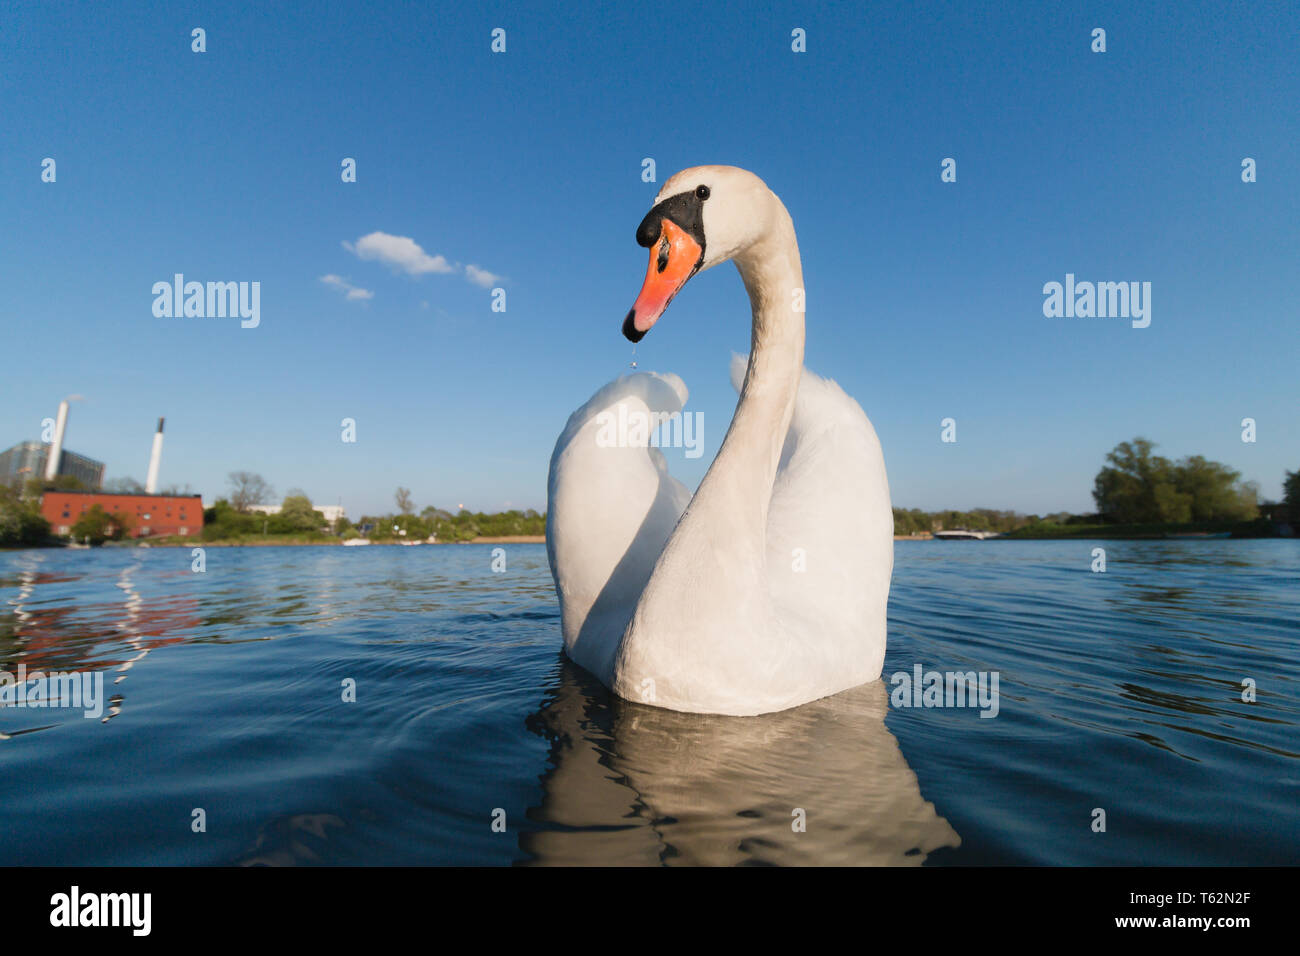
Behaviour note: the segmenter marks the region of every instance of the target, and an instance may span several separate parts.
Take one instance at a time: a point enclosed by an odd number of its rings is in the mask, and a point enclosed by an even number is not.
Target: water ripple
[[[559,653],[559,617],[541,545],[507,545],[508,571],[491,571],[492,547],[208,549],[206,572],[192,573],[188,549],[0,552],[0,669],[99,673],[109,700],[100,720],[71,709],[0,706],[0,813],[24,826],[0,828],[0,863],[321,865],[343,863],[609,863],[758,865],[812,863],[1294,863],[1300,856],[1300,653],[1300,549],[1294,541],[898,543],[885,680],[786,713],[745,719],[676,714],[615,699]],[[972,709],[890,707],[891,675],[923,670],[997,672],[1000,709],[993,720]],[[1094,546],[1107,548],[1107,573],[1089,571]],[[1096,809],[1106,811],[1106,833],[1091,829]],[[194,810],[204,810],[207,832],[192,831]]]

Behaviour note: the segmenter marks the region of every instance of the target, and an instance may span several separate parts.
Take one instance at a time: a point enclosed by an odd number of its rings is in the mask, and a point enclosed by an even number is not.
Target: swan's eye
[[[696,196],[701,200],[707,200],[711,194],[708,186],[704,185],[699,185],[695,192]]]
[[[667,235],[661,238],[659,246],[657,262],[657,270],[660,274],[666,269],[669,260],[670,244]]]

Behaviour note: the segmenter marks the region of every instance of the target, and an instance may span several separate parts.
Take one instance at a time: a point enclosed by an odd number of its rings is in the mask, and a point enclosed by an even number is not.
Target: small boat
[[[370,545],[371,541],[364,538],[355,538],[342,541],[342,546],[357,546]]]
[[[998,532],[984,531],[973,531],[962,529],[933,532],[933,538],[939,540],[984,540],[1001,536]]]

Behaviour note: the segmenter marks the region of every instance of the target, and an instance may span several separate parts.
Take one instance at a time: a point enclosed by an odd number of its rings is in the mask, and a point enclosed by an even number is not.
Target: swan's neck
[[[750,298],[752,310],[751,351],[740,398],[725,439],[678,529],[685,538],[697,535],[708,540],[715,557],[750,561],[765,554],[766,528],[773,484],[793,412],[803,362],[804,338],[803,289],[801,265],[792,222],[784,207],[778,208],[774,228],[765,237],[734,258]]]
[[[652,652],[639,649],[638,635],[677,663],[662,667],[710,666],[708,654],[722,650],[715,624],[724,615],[730,631],[756,638],[773,622],[767,567],[767,523],[775,477],[792,415],[802,369],[804,338],[802,275],[792,222],[782,206],[773,217],[778,223],[763,240],[734,257],[753,305],[753,323],[750,359],[736,411],[719,452],[666,545],[636,609],[620,654],[624,657]]]
[[[803,364],[805,338],[803,278],[797,242],[789,215],[782,206],[776,219],[776,228],[735,260],[752,304],[752,328],[750,357],[735,415],[713,468],[736,469],[744,474],[756,492],[762,491],[756,503],[761,506],[761,527],[765,528],[770,494],[791,419]]]

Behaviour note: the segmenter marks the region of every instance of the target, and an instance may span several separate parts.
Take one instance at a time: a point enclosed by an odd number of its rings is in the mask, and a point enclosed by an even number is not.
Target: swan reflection
[[[960,846],[960,836],[921,794],[918,781],[884,722],[888,706],[887,690],[879,680],[787,711],[747,718],[680,713],[615,698],[587,673],[562,658],[558,685],[527,726],[550,743],[549,766],[542,779],[544,794],[520,836],[520,848],[534,864],[650,864],[917,865],[938,848]],[[806,814],[806,832],[795,832],[796,809]]]

